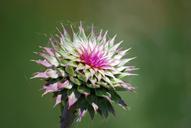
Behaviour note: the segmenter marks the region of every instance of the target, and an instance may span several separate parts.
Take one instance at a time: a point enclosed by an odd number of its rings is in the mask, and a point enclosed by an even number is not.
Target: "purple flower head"
[[[76,111],[78,111],[78,120],[82,120],[81,119],[87,111],[93,119],[94,113],[98,113],[104,117],[107,117],[109,112],[115,114],[112,104],[114,102],[126,109],[127,105],[117,92],[118,90],[122,90],[133,91],[134,87],[130,84],[122,80],[124,77],[134,75],[132,71],[137,69],[133,66],[129,66],[128,64],[130,60],[135,58],[124,58],[125,54],[131,49],[123,50],[118,46],[123,42],[115,43],[116,36],[110,39],[107,36],[107,32],[103,33],[101,30],[98,34],[92,30],[88,35],[84,30],[81,24],[78,31],[74,33],[74,29],[72,35],[68,33],[63,26],[63,30],[59,30],[59,35],[50,38],[51,47],[42,47],[42,50],[37,54],[42,57],[34,62],[44,67],[44,71],[38,72],[34,74],[33,78],[38,78],[42,79],[46,82],[43,87],[44,92],[43,95],[50,93],[53,93],[56,101],[55,106],[59,104],[67,106],[68,108],[75,107]]]

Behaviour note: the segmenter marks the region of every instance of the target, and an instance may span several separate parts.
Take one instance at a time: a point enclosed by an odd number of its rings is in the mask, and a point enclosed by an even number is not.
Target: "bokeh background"
[[[124,40],[123,48],[133,47],[129,55],[131,57],[135,56],[138,58],[131,63],[141,69],[137,72],[140,76],[129,78],[129,81],[134,84],[137,89],[136,93],[132,94],[120,93],[125,97],[131,109],[125,112],[120,108],[116,106],[117,112],[116,118],[111,115],[108,119],[102,119],[97,115],[94,121],[91,120],[87,114],[81,123],[75,125],[75,128],[191,128],[191,12],[191,0],[48,0],[0,0],[0,128],[59,128],[59,112],[58,108],[54,109],[53,106],[54,102],[51,96],[41,97],[41,93],[40,89],[42,82],[38,80],[29,80],[32,73],[39,70],[40,67],[29,61],[37,56],[32,52],[37,51],[39,45],[45,46],[47,41],[46,35],[56,32],[55,27],[60,25],[61,22],[66,24],[70,23],[75,24],[81,20],[88,24],[93,24],[97,27],[109,30],[111,35],[118,34],[118,40]]]

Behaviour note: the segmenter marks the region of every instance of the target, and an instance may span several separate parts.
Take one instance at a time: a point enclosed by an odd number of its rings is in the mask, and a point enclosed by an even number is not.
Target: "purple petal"
[[[45,78],[45,79],[49,77],[46,73],[47,72],[37,72],[35,76],[31,77],[34,78]]]
[[[53,50],[50,48],[44,47],[44,49],[50,56],[54,56]]]
[[[131,84],[127,83],[122,83],[121,86],[126,89],[130,91],[134,91],[135,89]]]
[[[68,85],[69,83],[69,81],[67,79],[64,83],[60,83],[58,84],[58,88],[61,89]]]
[[[79,110],[78,112],[79,116],[77,119],[77,122],[80,122],[86,113],[88,111],[80,109]]]
[[[38,53],[38,54],[45,59],[52,65],[56,66],[56,68],[59,64],[58,60],[53,56],[50,56],[49,54],[41,52]]]
[[[56,99],[56,103],[55,103],[54,107],[61,103],[62,99],[62,94],[58,94],[60,95],[57,95]]]
[[[46,95],[48,93],[54,92],[58,91],[58,87],[56,86],[59,84],[55,83],[54,84],[50,84],[50,85],[43,86],[43,89],[46,91],[42,94],[43,96]]]
[[[80,117],[82,118],[85,114],[86,111],[84,110],[80,110]]]
[[[49,69],[44,72],[38,72],[35,74],[36,75],[31,78],[45,78],[45,79],[50,77],[51,78],[58,78],[58,76],[57,71],[50,69]]]
[[[112,69],[112,67],[108,65],[104,65],[103,67],[102,65],[102,69],[107,69],[105,70]]]
[[[48,61],[44,59],[45,60],[37,60],[35,61],[36,63],[41,65],[45,67],[51,67],[52,66]]]
[[[70,89],[74,86],[67,80],[63,83],[64,85],[63,84],[64,88],[69,89]]]
[[[75,102],[76,104],[76,102],[78,99],[73,91],[68,97],[68,110]]]
[[[58,78],[58,74],[57,71],[56,71],[52,69],[48,69],[46,72],[47,75],[51,78]]]
[[[84,116],[86,112],[86,110],[83,110],[79,109],[79,119],[78,117],[77,121],[80,122]]]
[[[66,87],[64,86],[67,86],[69,82],[67,81],[63,82],[65,83],[58,82],[53,84],[43,86],[43,90],[44,90],[46,91],[42,94],[43,96],[47,94],[47,93],[56,92],[62,90],[64,88]]]

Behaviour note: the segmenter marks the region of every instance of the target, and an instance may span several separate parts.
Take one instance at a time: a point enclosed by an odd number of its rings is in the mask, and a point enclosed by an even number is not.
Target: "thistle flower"
[[[33,78],[39,78],[45,80],[45,83],[43,87],[44,92],[43,95],[50,93],[53,93],[56,100],[55,106],[59,104],[63,107],[65,106],[68,110],[73,109],[75,110],[74,113],[79,122],[86,112],[89,112],[91,118],[93,119],[95,113],[99,113],[102,117],[108,117],[108,114],[111,113],[115,115],[115,112],[112,103],[116,103],[122,107],[122,108],[127,109],[127,105],[117,92],[121,90],[133,91],[135,89],[128,83],[123,81],[122,78],[126,76],[136,75],[131,72],[137,69],[133,66],[126,65],[128,62],[135,58],[123,58],[130,49],[125,50],[121,50],[119,47],[122,42],[116,43],[115,42],[116,35],[112,39],[107,39],[107,31],[103,33],[102,30],[97,34],[94,31],[92,26],[92,31],[88,35],[83,28],[81,24],[78,31],[76,33],[72,28],[72,36],[66,31],[64,26],[62,31],[59,31],[59,35],[54,37],[50,38],[51,47],[42,47],[42,51],[37,54],[43,58],[39,60],[35,60],[36,63],[41,65],[46,68],[44,71],[35,73]]]

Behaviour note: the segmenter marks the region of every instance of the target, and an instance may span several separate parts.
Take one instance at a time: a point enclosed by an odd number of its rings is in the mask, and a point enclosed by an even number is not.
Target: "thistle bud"
[[[51,47],[42,47],[40,52],[37,54],[42,57],[34,62],[41,65],[44,67],[44,71],[38,72],[34,74],[33,78],[38,78],[43,79],[45,83],[42,88],[44,91],[43,96],[49,93],[53,93],[55,97],[55,105],[61,104],[65,106],[69,109],[74,105],[79,121],[84,116],[87,111],[93,120],[94,114],[97,113],[104,117],[108,117],[109,113],[115,114],[114,107],[113,109],[112,102],[116,103],[122,107],[122,108],[127,109],[127,105],[117,92],[120,90],[133,91],[134,87],[130,84],[123,81],[123,77],[134,75],[132,71],[137,69],[133,66],[126,65],[134,58],[123,58],[130,49],[124,50],[119,49],[121,42],[115,43],[116,36],[110,39],[107,38],[107,32],[103,33],[101,30],[98,34],[94,32],[93,27],[89,35],[80,24],[79,30],[75,32],[73,31],[72,35],[67,32],[63,26],[63,31],[59,31],[59,35],[54,37],[50,38]]]

